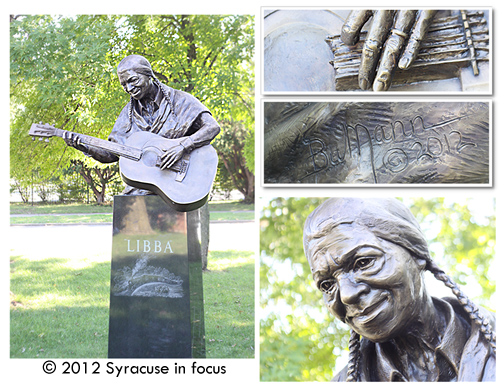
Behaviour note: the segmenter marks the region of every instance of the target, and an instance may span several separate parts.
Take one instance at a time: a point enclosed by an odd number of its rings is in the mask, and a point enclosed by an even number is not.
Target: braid
[[[360,357],[359,348],[360,350],[360,335],[356,332],[352,330],[349,342],[349,352],[350,350],[349,359],[347,373],[347,377],[346,382],[358,382],[358,368]]]
[[[493,331],[488,319],[481,314],[477,306],[463,293],[458,285],[447,274],[431,261],[429,263],[428,269],[434,276],[438,280],[444,283],[450,289],[469,316],[474,323],[479,326],[480,331],[491,347],[495,355],[496,353],[496,335]],[[358,379],[358,371],[360,355],[359,351],[360,347],[360,335],[352,330],[349,342],[349,352],[350,350],[347,372],[347,382],[356,382]]]
[[[153,81],[158,87],[162,91],[163,97],[167,100],[168,104],[171,109],[173,117],[175,115],[169,94],[165,89],[159,80],[154,76],[152,76],[153,80]]]
[[[488,319],[483,316],[476,305],[462,292],[457,284],[442,270],[432,262],[430,262],[429,271],[433,273],[434,277],[445,284],[449,288],[456,297],[473,322],[480,327],[480,331],[492,348],[494,353],[496,354],[496,334],[493,332],[492,327],[489,323]]]
[[[168,92],[165,90],[160,82],[155,76],[151,75],[153,81],[160,89],[163,95],[163,97],[167,100],[169,107],[172,107],[171,100]],[[128,127],[126,130],[126,132],[130,131],[132,127],[133,121],[133,99],[131,96],[130,101],[130,105],[128,111]],[[175,118],[175,114],[172,108],[172,114]]]
[[[128,127],[126,130],[126,132],[128,132],[130,131],[132,127],[133,117],[133,99],[134,98],[130,97],[130,106],[128,110]]]

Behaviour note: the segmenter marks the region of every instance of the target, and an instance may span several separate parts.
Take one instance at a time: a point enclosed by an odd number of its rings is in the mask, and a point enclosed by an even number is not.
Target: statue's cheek
[[[336,290],[330,294],[324,293],[324,301],[330,313],[340,320],[344,322],[346,314],[345,306],[341,301],[339,297],[339,292],[340,291]]]

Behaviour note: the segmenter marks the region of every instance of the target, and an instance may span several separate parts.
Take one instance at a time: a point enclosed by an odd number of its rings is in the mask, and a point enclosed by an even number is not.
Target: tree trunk
[[[28,203],[29,199],[28,189],[26,187],[26,192],[24,187],[16,181],[14,181],[15,186],[19,193],[23,202],[24,203]]]

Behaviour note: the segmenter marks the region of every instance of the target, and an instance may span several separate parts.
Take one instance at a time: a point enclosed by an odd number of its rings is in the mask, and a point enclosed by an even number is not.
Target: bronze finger
[[[346,20],[341,30],[341,38],[342,42],[348,45],[355,45],[359,40],[360,33],[363,26],[369,19],[373,14],[373,10],[362,10],[358,11],[351,11]]]
[[[374,12],[373,20],[362,51],[361,63],[359,71],[359,85],[361,89],[366,90],[372,85],[376,71],[377,64],[379,60],[383,44],[389,32],[393,22],[395,11],[385,10],[380,10]]]
[[[409,35],[410,30],[414,22],[417,11],[413,10],[402,10],[397,13],[393,28],[385,44],[381,57],[380,62],[373,85],[373,89],[376,91],[384,91],[389,89],[400,56]]]
[[[399,68],[404,69],[408,69],[414,62],[420,50],[421,44],[425,37],[437,11],[435,10],[423,10],[419,11],[414,25],[411,31],[410,37],[398,64]]]

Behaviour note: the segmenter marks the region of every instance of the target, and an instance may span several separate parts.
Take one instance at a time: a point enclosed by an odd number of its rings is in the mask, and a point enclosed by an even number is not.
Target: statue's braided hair
[[[487,318],[482,315],[478,307],[464,294],[456,283],[442,270],[435,264],[432,262],[428,264],[429,270],[435,277],[437,279],[445,284],[450,289],[469,316],[474,323],[479,326],[481,332],[492,348],[493,352],[496,353],[496,336]]]
[[[478,326],[481,333],[492,348],[493,353],[496,354],[496,336],[487,318],[483,316],[477,306],[463,293],[458,285],[441,269],[431,259],[427,243],[418,223],[409,210],[400,202],[394,199],[364,199],[352,198],[342,199],[334,198],[327,201],[316,209],[306,220],[304,231],[304,246],[306,256],[310,263],[313,256],[327,244],[323,239],[329,231],[341,224],[355,223],[368,229],[378,237],[401,246],[418,258],[426,260],[426,269],[432,273],[434,277],[445,284],[452,292],[468,315],[471,321]],[[352,330],[349,342],[349,360],[347,368],[347,381],[358,381],[360,353],[360,335]]]
[[[360,335],[352,329],[349,341],[349,357],[347,369],[347,377],[346,382],[354,382],[358,381],[358,368],[360,357],[359,349],[360,347]]]
[[[169,107],[172,107],[171,102],[171,100],[168,92],[163,86],[159,80],[154,76],[152,75],[153,82],[158,86],[162,92],[164,98],[167,100]],[[130,99],[128,111],[128,126],[126,130],[126,132],[130,131],[132,127],[133,121],[133,105],[134,101],[133,97],[130,97]],[[175,116],[175,112],[172,112],[172,115]]]

